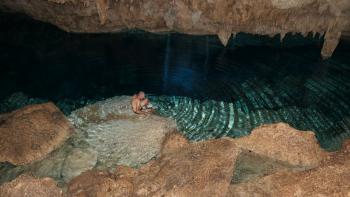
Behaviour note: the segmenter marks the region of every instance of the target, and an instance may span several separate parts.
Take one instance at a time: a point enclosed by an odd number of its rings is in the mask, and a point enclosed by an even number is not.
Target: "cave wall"
[[[68,32],[116,32],[131,29],[140,29],[152,32],[163,32],[174,31],[189,34],[216,34],[225,46],[232,35],[233,37],[238,32],[242,32],[274,36],[279,33],[282,41],[287,32],[300,33],[304,35],[320,33],[325,39],[321,54],[326,58],[331,56],[339,41],[342,32],[348,33],[350,29],[350,0],[344,0],[220,0],[105,0],[1,0],[0,5],[1,10],[19,12],[24,13],[36,19],[53,24]]]

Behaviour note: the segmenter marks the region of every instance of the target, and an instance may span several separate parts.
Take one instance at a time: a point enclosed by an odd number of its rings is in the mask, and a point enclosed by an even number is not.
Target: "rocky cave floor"
[[[140,116],[133,114],[130,108],[130,97],[122,96],[101,101],[74,111],[67,117],[52,103],[30,105],[12,112],[0,115],[0,189],[0,196],[38,196],[42,197],[69,196],[237,196],[350,196],[350,140],[345,141],[341,149],[334,152],[327,152],[320,147],[313,132],[297,130],[284,123],[263,125],[253,130],[249,136],[234,139],[227,137],[198,142],[189,142],[176,128],[176,124],[173,120],[155,115]]]

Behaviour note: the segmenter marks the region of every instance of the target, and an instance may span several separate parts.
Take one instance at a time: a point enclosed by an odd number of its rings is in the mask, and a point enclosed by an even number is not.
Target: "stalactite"
[[[227,30],[223,30],[225,29],[221,30],[220,30],[217,35],[218,35],[218,37],[223,45],[225,46],[227,45],[229,40],[231,36],[231,32]]]
[[[106,22],[108,18],[108,14],[107,13],[109,0],[94,0],[96,1],[96,5],[100,21],[101,25],[104,25]]]

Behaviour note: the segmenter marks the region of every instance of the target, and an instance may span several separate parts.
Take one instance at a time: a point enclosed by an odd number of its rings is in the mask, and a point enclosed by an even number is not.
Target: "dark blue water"
[[[23,16],[0,14],[0,112],[6,112],[30,103],[43,102],[49,100],[53,101],[66,113],[92,102],[117,95],[130,95],[140,90],[146,91],[161,115],[173,117],[187,137],[193,140],[200,140],[225,136],[235,137],[249,134],[251,129],[262,124],[284,121],[299,129],[315,131],[322,146],[328,149],[336,149],[342,141],[350,135],[350,57],[350,47],[348,43],[342,42],[331,59],[324,61],[320,58],[320,48],[323,40],[318,35],[314,39],[310,34],[306,39],[299,35],[288,35],[281,44],[279,37],[270,38],[262,36],[256,36],[240,33],[235,39],[231,39],[227,47],[223,47],[215,36],[189,36],[178,34],[153,34],[137,31],[114,34],[69,34],[49,25],[34,21]]]

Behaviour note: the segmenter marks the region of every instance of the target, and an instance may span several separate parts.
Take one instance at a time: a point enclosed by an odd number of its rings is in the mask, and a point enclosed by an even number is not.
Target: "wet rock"
[[[63,196],[62,193],[62,189],[58,188],[56,184],[53,180],[49,178],[37,179],[31,176],[27,175],[21,175],[16,179],[8,183],[3,184],[0,188],[0,196],[13,197],[22,197],[26,196],[35,197],[59,197]]]
[[[139,171],[139,174],[134,179],[135,194],[139,196],[224,196],[230,183],[237,157],[240,153],[240,151],[231,140],[225,139],[220,139],[196,143],[180,148],[176,151],[163,155],[160,159],[142,167]]]
[[[96,165],[97,161],[97,152],[91,149],[83,149],[77,148],[72,150],[72,151],[67,157],[64,162],[62,172],[62,176],[65,182],[67,182],[72,179],[72,178],[77,176],[83,172],[91,169]]]
[[[168,133],[176,129],[176,124],[172,120],[154,115],[139,116],[133,113],[131,107],[131,97],[125,96],[116,97],[87,106],[73,112],[69,118],[77,126],[79,132],[86,136],[86,140],[90,147],[98,153],[98,163],[96,167],[99,169],[109,169],[113,168],[117,165],[125,165],[137,167],[155,157],[159,155],[163,138]]]
[[[7,114],[0,115],[0,162],[4,162],[7,161],[13,164],[18,165],[28,164],[34,161],[41,160],[48,154],[57,148],[70,137],[74,130],[70,123],[59,109],[52,103],[46,103],[44,104],[30,105]]]
[[[276,124],[264,125],[257,128],[253,130],[249,136],[238,138],[234,140],[238,146],[245,150],[250,151],[259,155],[265,156],[275,160],[285,162],[291,165],[298,166],[303,166],[309,168],[315,167],[320,165],[321,161],[328,155],[323,149],[321,149],[313,132],[307,131],[300,131],[295,129],[284,123],[278,123]]]
[[[181,148],[185,147],[189,145],[189,142],[181,133],[177,132],[170,132],[172,133],[168,133],[163,140],[162,146],[161,149],[161,154],[163,155],[170,152],[175,151],[180,148]]]
[[[131,196],[133,189],[133,184],[127,180],[122,178],[117,179],[117,178],[114,174],[104,171],[97,171],[93,170],[91,171],[87,171],[83,173],[79,176],[75,178],[69,183],[68,190],[68,196],[73,197],[122,197]]]

